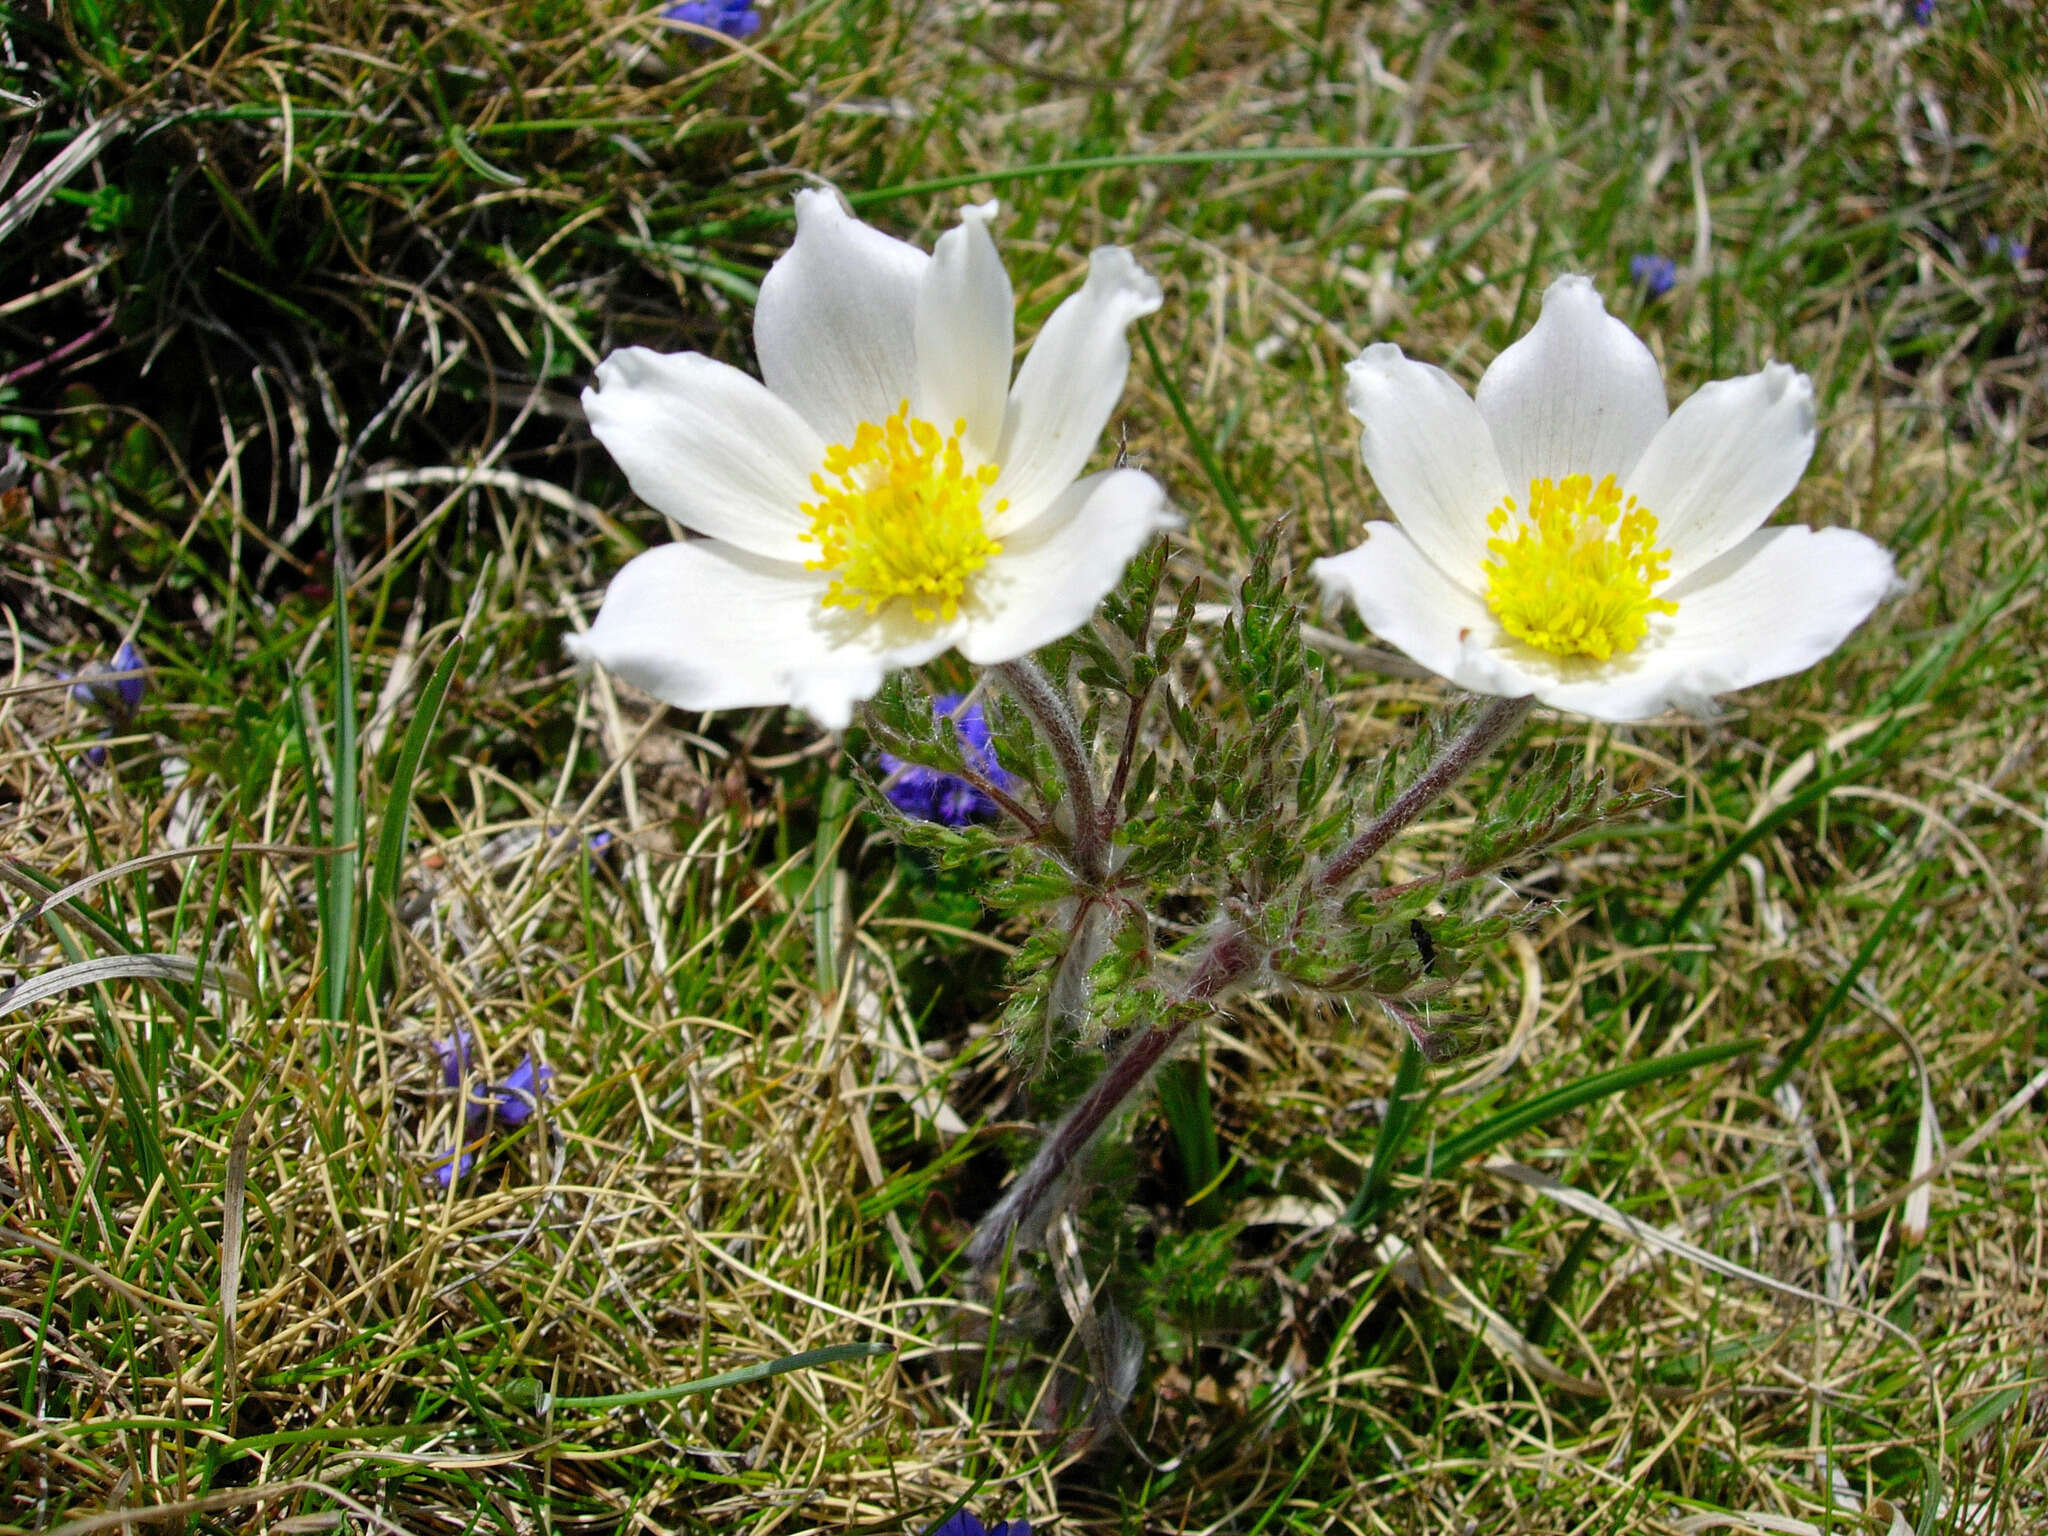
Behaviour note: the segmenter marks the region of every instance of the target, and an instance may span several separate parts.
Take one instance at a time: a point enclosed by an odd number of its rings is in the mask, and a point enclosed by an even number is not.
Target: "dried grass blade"
[[[1419,1294],[1428,1296],[1449,1319],[1475,1336],[1498,1357],[1518,1367],[1543,1384],[1579,1397],[1606,1398],[1607,1390],[1560,1368],[1526,1335],[1469,1289],[1447,1266],[1433,1248],[1425,1242],[1419,1252],[1390,1235],[1381,1241],[1379,1252],[1392,1266],[1396,1278]]]
[[[604,1410],[662,1402],[780,1375],[801,1369],[893,1353],[893,1347],[873,1340],[826,1346],[684,1383],[634,1392],[592,1397],[545,1397],[539,1406],[543,1415],[553,1410]]]
[[[101,151],[126,129],[129,115],[123,110],[115,110],[88,125],[62,150],[0,205],[0,241],[4,241],[32,216],[51,195],[98,157]]]
[[[249,1094],[237,1121],[226,1166],[224,1183],[220,1270],[220,1389],[215,1398],[216,1412],[225,1417],[233,1413],[237,1392],[237,1322],[240,1284],[244,1255],[247,1177],[251,1145],[257,1121],[256,1111],[263,1101],[260,1089],[265,1077]]]
[[[190,958],[164,954],[143,954],[99,957],[63,966],[22,982],[0,993],[0,1018],[70,990],[110,980],[132,978],[193,984],[201,982],[245,996],[253,996],[253,987],[240,973],[215,965],[204,965]]]
[[[1722,1257],[1664,1229],[1641,1222],[1597,1196],[1564,1183],[1536,1169],[1507,1158],[1495,1158],[1481,1164],[1489,1173],[1527,1187],[1574,1211],[1598,1221],[1640,1245],[1684,1260],[1725,1277],[1743,1280],[1788,1297],[1829,1306],[1842,1305],[1821,1294],[1762,1273]]]
[[[291,1494],[316,1493],[335,1501],[369,1525],[397,1536],[408,1536],[405,1529],[336,1487],[314,1479],[297,1479],[226,1490],[199,1497],[146,1506],[101,1511],[55,1528],[47,1536],[87,1536],[93,1532],[117,1528],[129,1529],[259,1503]]]
[[[1,936],[43,916],[56,907],[72,901],[100,885],[126,875],[186,859],[222,854],[232,849],[237,852],[286,857],[316,857],[332,851],[324,847],[278,844],[241,844],[213,843],[159,851],[121,862],[84,877],[52,892],[0,930]]]
[[[1919,1112],[1911,1170],[1912,1191],[1907,1200],[1901,1222],[1902,1234],[1906,1241],[1917,1244],[1925,1240],[1930,1220],[1932,1188],[1930,1175],[1935,1163],[1935,1147],[1940,1133],[1927,1083],[1923,1073],[1920,1083]]]

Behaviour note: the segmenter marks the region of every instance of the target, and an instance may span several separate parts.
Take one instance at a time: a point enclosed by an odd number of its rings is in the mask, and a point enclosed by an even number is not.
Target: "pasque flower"
[[[1566,276],[1547,290],[1538,324],[1493,361],[1472,398],[1442,370],[1409,360],[1395,345],[1370,346],[1349,368],[1349,406],[1363,424],[1363,460],[1396,521],[1369,524],[1359,547],[1314,564],[1328,592],[1350,599],[1373,632],[1460,686],[1616,721],[1646,718],[1672,708],[1704,713],[1712,696],[1801,670],[1834,650],[1894,585],[1892,559],[1879,544],[1851,530],[1761,526],[1801,477],[1816,443],[1811,381],[1785,364],[1705,386],[1669,413],[1658,364],[1639,338],[1607,312],[1589,280]]]
[[[763,280],[754,328],[763,381],[707,357],[630,348],[607,357],[582,399],[593,429],[643,499],[694,535],[639,555],[618,574],[589,633],[571,638],[570,649],[673,705],[697,710],[792,703],[837,729],[892,669],[922,663],[954,646],[976,665],[1014,660],[1083,624],[1145,539],[1173,522],[1157,482],[1133,468],[1080,476],[1122,392],[1129,361],[1126,327],[1160,304],[1159,288],[1124,249],[1097,249],[1084,286],[1051,315],[1012,382],[1012,290],[988,230],[996,204],[967,207],[930,255],[857,221],[830,190],[798,193],[796,239]]]

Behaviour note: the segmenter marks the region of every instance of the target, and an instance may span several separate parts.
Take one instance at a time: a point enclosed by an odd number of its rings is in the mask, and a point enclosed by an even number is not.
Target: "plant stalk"
[[[1029,1165],[976,1229],[965,1254],[977,1270],[999,1263],[1017,1232],[1034,1233],[1043,1207],[1110,1120],[1158,1068],[1196,1020],[1263,961],[1260,945],[1233,920],[1214,935],[1186,979],[1160,1011],[1164,1022],[1132,1037],[1082,1098],[1046,1138]],[[1332,895],[1468,771],[1491,752],[1527,717],[1532,698],[1496,699],[1327,865],[1315,882],[1319,892]],[[1093,810],[1093,788],[1072,714],[1044,674],[1028,662],[1011,662],[997,667],[1051,744],[1075,798],[1076,860],[1087,874],[1089,858],[1106,859],[1106,842]],[[1094,833],[1084,846],[1082,831]]]
[[[1040,668],[1027,657],[997,664],[994,669],[1029,715],[1053,755],[1065,782],[1072,823],[1071,846],[1077,873],[1091,885],[1101,885],[1109,873],[1109,841],[1098,812],[1094,779],[1079,726],[1065,697]]]
[[[1000,1261],[1015,1231],[1035,1229],[1037,1212],[1116,1112],[1152,1074],[1208,1006],[1253,969],[1259,958],[1258,948],[1244,930],[1232,922],[1211,940],[1194,969],[1163,1011],[1167,1023],[1146,1029],[1129,1040],[1085,1095],[1047,1137],[1029,1165],[980,1224],[968,1245],[966,1255],[977,1270]]]
[[[1396,798],[1337,854],[1316,879],[1321,894],[1334,894],[1403,830],[1477,764],[1487,756],[1524,720],[1535,701],[1530,696],[1495,699],[1472,725],[1452,741]]]

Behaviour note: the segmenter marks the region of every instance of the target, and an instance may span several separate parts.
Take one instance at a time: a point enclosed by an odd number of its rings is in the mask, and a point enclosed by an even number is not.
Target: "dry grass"
[[[34,471],[0,506],[12,670],[0,717],[11,979],[130,949],[204,961],[202,981],[109,979],[0,1016],[0,1509],[23,1531],[158,1505],[168,1525],[231,1530],[922,1529],[958,1499],[1047,1530],[1668,1531],[1709,1510],[1852,1529],[2043,1530],[2042,1177],[2048,849],[2042,274],[1983,250],[2043,230],[2043,37],[2025,6],[1943,4],[1925,31],[1899,5],[1702,7],[1688,22],[1615,8],[1168,4],[782,8],[754,58],[662,40],[646,23],[532,6],[408,7],[393,45],[376,8],[195,16],[176,72],[140,33],[23,21],[24,74],[56,127],[125,102],[137,123],[3,247],[15,295],[113,265],[0,318],[17,369],[115,317],[109,332],[14,383],[4,407]],[[1452,1001],[1495,1020],[1480,1054],[1434,1073],[1434,1134],[1616,1064],[1751,1037],[1763,1052],[1544,1124],[1499,1151],[1607,1204],[1603,1221],[1496,1166],[1418,1183],[1382,1232],[1333,1228],[1370,1159],[1398,1048],[1379,1021],[1282,994],[1243,998],[1204,1046],[1226,1182],[1204,1206],[1157,1115],[1104,1158],[1102,1194],[996,1297],[969,1282],[954,1253],[1049,1105],[991,1036],[1011,933],[985,931],[972,884],[893,847],[851,793],[846,759],[793,716],[682,719],[564,671],[556,640],[655,525],[584,439],[572,394],[594,352],[641,339],[746,359],[745,304],[798,174],[833,178],[890,229],[928,240],[960,193],[916,182],[1090,155],[1347,143],[1461,147],[1409,162],[1169,164],[1003,180],[1005,247],[1030,331],[1103,240],[1136,246],[1170,292],[1133,373],[1125,435],[1192,516],[1178,579],[1243,569],[1226,495],[1257,525],[1286,515],[1297,557],[1341,546],[1373,506],[1337,381],[1360,343],[1389,338],[1472,379],[1558,271],[1590,270],[1657,349],[1676,393],[1781,356],[1815,375],[1826,432],[1791,515],[1886,539],[1912,586],[1836,658],[1700,727],[1531,729],[1673,797],[1665,813],[1519,874],[1497,897],[1555,908]],[[321,845],[336,816],[330,511],[346,534],[370,841],[420,689],[458,624],[469,640],[419,784],[400,896],[395,977],[337,1023],[322,1010]],[[432,1047],[467,1028],[500,1078],[530,1049],[556,1071],[542,1112],[451,1193],[433,1179],[460,1114]],[[148,701],[90,763],[104,719],[49,685],[134,633],[155,666]],[[617,1409],[570,1406],[858,1340],[895,1351]],[[1406,732],[1435,684],[1346,671],[1361,761]],[[1629,255],[1677,256],[1682,283],[1655,303],[1628,292]],[[137,863],[41,917],[23,879],[58,884]],[[1454,802],[1395,854],[1421,868],[1469,808]],[[1766,1073],[1824,1008],[1823,1036],[1775,1096]],[[1139,1362],[1127,1411],[1092,1413]]]

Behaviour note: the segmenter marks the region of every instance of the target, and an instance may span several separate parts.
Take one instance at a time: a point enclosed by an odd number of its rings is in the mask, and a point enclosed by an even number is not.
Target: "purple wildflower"
[[[474,1053],[474,1037],[467,1028],[458,1028],[455,1034],[447,1039],[434,1042],[434,1048],[441,1059],[443,1083],[450,1089],[459,1088],[469,1074]]]
[[[2016,267],[2023,266],[2029,253],[2029,245],[2015,238],[1995,235],[1986,235],[1982,244],[1985,256],[1993,260],[2004,259]]]
[[[516,1127],[527,1123],[547,1093],[554,1069],[537,1061],[530,1051],[499,1084],[476,1081],[475,1037],[467,1028],[458,1028],[454,1035],[433,1045],[440,1058],[444,1085],[452,1089],[469,1084],[463,1107],[461,1139],[434,1167],[436,1180],[444,1188],[454,1179],[469,1172],[478,1159],[484,1132],[493,1118],[499,1126]]]
[[[94,669],[75,682],[70,692],[73,699],[82,705],[103,707],[118,715],[127,716],[140,706],[146,692],[147,678],[141,674],[147,665],[142,655],[131,641],[124,641],[107,667]],[[113,677],[106,674],[134,673],[138,675]]]
[[[74,683],[69,692],[73,700],[83,706],[102,709],[118,723],[125,723],[140,705],[145,694],[147,679],[141,674],[146,665],[142,655],[132,642],[124,641],[107,668],[96,667]],[[86,761],[95,767],[103,766],[109,757],[105,745],[93,744],[85,753]],[[100,732],[102,740],[113,734],[113,727]],[[109,677],[110,673],[135,673],[135,676]],[[59,673],[60,677],[69,678],[71,673]]]
[[[131,673],[136,675],[119,677],[114,684],[126,709],[131,712],[140,706],[146,690],[146,678],[141,674],[145,665],[142,655],[132,642],[124,640],[113,659],[112,670],[118,673]]]
[[[1911,13],[1915,22],[1924,27],[1931,24],[1935,8],[1935,0],[1914,0]]]
[[[1676,284],[1677,272],[1675,263],[1671,258],[1653,253],[1642,253],[1631,258],[1630,272],[1633,279],[1645,289],[1649,297],[1657,298],[1668,292]]]
[[[457,1178],[469,1173],[477,1161],[477,1153],[459,1145],[446,1157],[435,1165],[434,1173],[437,1182],[444,1190]]]
[[[760,30],[764,20],[754,8],[754,0],[682,0],[664,8],[660,13],[663,20],[694,25],[716,31],[737,40],[750,37]]]
[[[889,776],[883,792],[892,804],[911,818],[960,827],[997,809],[995,802],[968,779],[931,767],[910,763],[886,751],[880,757],[881,768]],[[935,716],[950,716],[968,762],[995,788],[1008,790],[1013,777],[999,766],[992,748],[990,728],[979,703],[959,709],[963,695],[942,693],[931,700]]]
[[[529,1052],[503,1081],[490,1087],[491,1104],[500,1123],[509,1126],[523,1125],[534,1114],[539,1102],[545,1095],[554,1074],[552,1068],[542,1064]]]
[[[963,1510],[954,1514],[929,1533],[929,1536],[1031,1536],[1031,1528],[1027,1520],[1000,1522],[986,1526],[974,1515]]]

